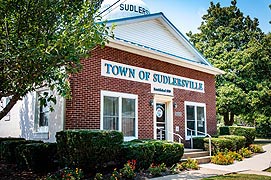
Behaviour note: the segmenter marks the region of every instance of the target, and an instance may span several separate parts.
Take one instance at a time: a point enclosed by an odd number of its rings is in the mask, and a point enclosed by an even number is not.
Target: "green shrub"
[[[166,165],[164,163],[156,165],[152,163],[148,169],[148,172],[149,170],[151,176],[154,177],[158,177],[162,175],[163,174],[161,173],[166,171]]]
[[[16,150],[17,165],[21,168],[23,169],[32,170],[38,172],[46,172],[51,170],[55,170],[57,166],[57,164],[55,164],[57,149],[56,143],[32,143],[30,144],[22,144],[17,147]]]
[[[250,150],[254,153],[262,153],[265,151],[263,149],[260,145],[252,144],[249,146],[249,150]]]
[[[259,115],[257,116],[256,117],[256,131],[257,137],[270,138],[271,138],[271,117],[270,117],[263,115]]]
[[[219,152],[221,152],[225,151],[225,149],[233,151],[234,150],[234,146],[231,146],[234,144],[233,140],[224,138],[211,138],[211,145],[212,153],[215,154]],[[209,138],[205,138],[204,141],[205,149],[209,149]]]
[[[252,155],[253,154],[252,151],[251,151],[247,148],[243,148],[241,149],[240,149],[238,153],[243,157],[246,158],[250,158]]]
[[[246,146],[248,146],[253,143],[256,135],[256,131],[255,128],[251,127],[235,126],[223,126],[225,127],[220,127],[220,135],[231,135],[244,136],[246,139]]]
[[[128,142],[124,142],[122,145],[122,153],[124,160],[123,158],[122,162],[126,162],[129,160],[136,160],[137,164],[136,168],[139,169],[147,169],[153,161],[154,154],[155,152],[155,148],[154,144],[150,143],[142,142],[135,142],[132,141]]]
[[[193,137],[193,148],[196,149],[205,149],[204,144],[204,139],[207,137]]]
[[[136,160],[130,160],[132,161],[128,161],[125,165],[124,163],[124,166],[121,170],[120,168],[120,172],[123,178],[126,179],[135,179],[133,178],[137,175],[136,174],[134,171],[136,167]]]
[[[223,152],[218,152],[216,155],[211,157],[211,162],[215,164],[224,165],[226,165],[233,164],[234,160],[234,158],[230,155],[226,153],[225,155]]]
[[[2,157],[3,154],[2,149],[2,142],[6,141],[17,140],[26,140],[23,138],[9,137],[5,138],[0,138],[0,159],[3,159],[3,155]]]
[[[246,138],[244,136],[230,135],[222,135],[224,136],[219,136],[219,138],[231,139],[232,140],[234,144],[232,145],[233,147],[233,149],[231,150],[236,151],[237,151],[242,148],[245,147],[246,142]]]
[[[15,163],[16,161],[16,151],[15,151],[18,146],[22,144],[39,143],[44,143],[41,141],[25,140],[20,139],[18,140],[14,140],[2,141],[1,145],[2,147],[2,155],[4,160],[9,163]]]
[[[163,140],[133,140],[132,142],[150,143],[150,144],[154,145],[155,149],[154,157],[152,162],[156,164],[160,164],[164,163],[168,166],[171,166],[176,163],[180,161],[181,157],[183,156],[184,150],[184,145],[180,143],[171,142]]]
[[[121,144],[123,143],[123,133],[116,131],[94,130],[67,130],[65,131],[57,132],[56,136],[57,142],[57,148],[61,166],[76,167],[83,169],[84,171],[88,171],[97,169],[108,166],[108,162],[113,162],[111,161],[117,162],[120,155]]]
[[[184,145],[180,143],[176,143],[165,141],[161,141],[157,140],[148,142],[154,144],[155,148],[155,152],[153,162],[156,164],[160,164],[164,163],[168,166],[171,166],[176,163],[180,161],[181,157],[183,156],[184,150]]]

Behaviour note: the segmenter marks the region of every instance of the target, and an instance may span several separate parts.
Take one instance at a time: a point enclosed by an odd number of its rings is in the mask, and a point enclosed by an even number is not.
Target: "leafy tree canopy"
[[[90,51],[97,46],[104,46],[109,36],[112,36],[111,29],[106,27],[105,23],[96,23],[99,18],[95,16],[101,2],[98,0],[92,0],[88,1],[82,0],[21,0],[0,0],[0,81],[0,99],[4,97],[10,97],[10,102],[0,113],[0,120],[7,114],[17,101],[23,97],[28,93],[42,87],[47,86],[51,89],[56,89],[59,94],[69,98],[69,84],[67,80],[69,74],[77,72],[81,68],[80,59],[90,55]],[[54,100],[52,96],[47,98]]]
[[[270,53],[270,35],[264,34],[258,26],[259,24],[258,19],[252,19],[248,16],[245,17],[244,15],[237,6],[237,0],[232,0],[230,7],[221,7],[219,3],[215,4],[212,1],[206,15],[202,17],[203,21],[199,27],[200,33],[193,34],[190,32],[187,34],[195,45],[214,66],[223,70],[227,73],[217,77],[217,110],[224,118],[224,123],[231,126],[234,121],[234,115],[243,115],[252,114],[266,109],[270,110],[270,103],[266,103],[266,100],[270,102],[270,78],[271,74]]]

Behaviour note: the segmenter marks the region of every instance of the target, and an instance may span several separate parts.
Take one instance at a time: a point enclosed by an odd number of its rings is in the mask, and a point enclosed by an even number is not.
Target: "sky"
[[[200,32],[197,29],[200,25],[202,21],[202,16],[207,13],[207,9],[209,8],[211,0],[143,0],[149,9],[151,13],[163,12],[166,17],[184,34],[190,31],[194,33]],[[268,22],[271,21],[271,11],[269,8],[269,4],[271,4],[271,0],[237,0],[237,7],[243,12],[245,16],[250,16],[250,18],[259,18],[259,27],[266,33],[271,32],[271,24]],[[231,6],[231,0],[212,0],[215,4],[219,2],[223,6]]]

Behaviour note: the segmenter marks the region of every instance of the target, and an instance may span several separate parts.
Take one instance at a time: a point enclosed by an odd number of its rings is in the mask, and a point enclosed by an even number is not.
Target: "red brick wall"
[[[108,47],[103,48],[105,49],[97,48],[92,52],[91,58],[83,60],[82,59],[83,69],[80,73],[73,75],[70,79],[72,94],[72,100],[68,100],[66,104],[66,118],[65,129],[100,129],[100,91],[103,90],[127,93],[135,94],[138,95],[138,130],[139,138],[153,138],[153,107],[149,106],[149,101],[153,98],[153,94],[150,93],[151,89],[151,85],[149,84],[101,76],[101,59],[112,61],[152,70],[189,78],[204,81],[205,85],[205,93],[196,92],[178,89],[174,88],[174,97],[173,101],[177,103],[177,107],[173,113],[178,112],[182,112],[182,116],[177,118],[174,114],[174,130],[176,125],[180,126],[180,133],[183,138],[184,136],[185,123],[184,110],[184,101],[189,101],[202,103],[206,103],[207,121],[207,126],[208,132],[212,134],[216,133],[215,92],[215,77],[212,75],[174,65],[164,62],[123,51]]]

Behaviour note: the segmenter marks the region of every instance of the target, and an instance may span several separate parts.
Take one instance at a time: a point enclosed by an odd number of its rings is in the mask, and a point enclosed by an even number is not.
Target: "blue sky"
[[[197,28],[199,27],[202,21],[201,16],[207,13],[207,10],[210,5],[211,0],[143,0],[149,8],[152,13],[163,12],[166,17],[184,34],[191,30],[194,33],[198,32]],[[259,19],[260,27],[265,33],[271,32],[271,24],[268,22],[271,21],[271,11],[269,8],[269,4],[271,4],[271,0],[237,0],[237,7],[243,12],[245,16],[249,15],[251,18],[255,18],[255,17]],[[221,6],[229,6],[231,1],[232,0],[213,0],[214,3],[220,2]]]

